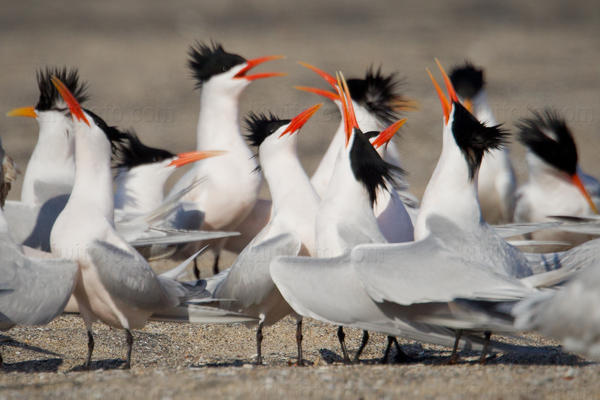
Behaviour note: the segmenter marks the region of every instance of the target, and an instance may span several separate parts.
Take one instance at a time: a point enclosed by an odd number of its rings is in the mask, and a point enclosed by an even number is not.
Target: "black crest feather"
[[[62,99],[58,91],[51,81],[52,76],[56,76],[70,91],[80,104],[88,100],[87,89],[87,84],[84,82],[80,82],[77,69],[76,68],[68,69],[65,67],[46,67],[45,69],[37,71],[36,76],[40,95],[37,104],[35,108],[39,111],[47,111],[53,109],[58,101]]]
[[[507,142],[509,135],[508,131],[501,128],[501,125],[487,126],[478,121],[474,116],[459,103],[455,102],[454,105],[455,108],[452,129],[455,140],[457,144],[462,151],[468,164],[470,179],[473,179],[480,165],[485,152],[494,149],[502,148]]]
[[[554,110],[548,109],[541,113],[533,110],[533,117],[521,119],[517,126],[519,130],[518,137],[519,141],[539,157],[551,165],[571,175],[576,173],[578,158],[576,146],[573,136],[564,119]]]
[[[483,69],[476,68],[471,62],[465,60],[465,64],[454,67],[450,74],[450,78],[455,89],[459,96],[460,96],[464,99],[472,99],[485,85]]]
[[[399,118],[398,106],[401,106],[403,101],[408,102],[399,91],[403,84],[403,80],[398,79],[397,74],[393,73],[386,75],[383,74],[380,67],[376,70],[371,66],[367,71],[364,79],[356,78],[347,80],[348,87],[353,100],[364,107],[377,116],[380,121],[386,124],[390,124]]]
[[[195,45],[191,46],[188,52],[188,65],[192,72],[193,76],[196,80],[196,88],[199,88],[213,76],[227,71],[235,66],[246,62],[246,59],[239,55],[226,52],[220,44],[214,43],[209,45],[196,41]]]
[[[379,187],[388,191],[388,183],[395,187],[395,176],[405,174],[402,169],[383,160],[369,141],[369,137],[373,136],[372,132],[363,133],[359,131],[355,131],[354,138],[350,152],[350,162],[353,173],[356,179],[364,185],[369,195],[370,201],[372,205],[376,202],[377,191]]]
[[[141,165],[154,163],[175,157],[175,155],[167,150],[150,147],[142,143],[136,133],[132,131],[124,131],[119,141],[118,140],[117,150],[114,156],[113,164],[115,168],[125,168],[130,169]]]
[[[115,160],[120,148],[127,137],[126,133],[120,130],[115,126],[110,126],[99,116],[93,112],[87,109],[84,109],[87,114],[91,116],[95,123],[105,134],[110,143],[112,156],[111,159],[114,165]]]
[[[271,112],[268,116],[263,113],[257,114],[253,112],[250,112],[244,121],[248,132],[245,136],[250,142],[252,146],[259,147],[265,139],[276,131],[282,126],[290,123],[292,121],[280,119]]]

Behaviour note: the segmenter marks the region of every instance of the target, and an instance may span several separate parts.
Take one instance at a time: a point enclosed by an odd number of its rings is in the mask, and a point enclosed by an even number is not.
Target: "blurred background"
[[[175,151],[193,150],[200,98],[186,65],[188,47],[196,40],[221,42],[226,50],[250,58],[274,54],[285,54],[288,59],[269,63],[256,70],[288,72],[288,76],[254,82],[242,95],[241,117],[249,111],[272,111],[286,119],[321,99],[293,89],[292,85],[316,85],[324,87],[318,77],[295,62],[302,59],[330,72],[341,69],[347,77],[362,76],[370,65],[381,66],[384,72],[396,72],[405,79],[405,95],[419,102],[419,110],[405,115],[409,120],[397,140],[414,194],[421,196],[439,154],[441,143],[441,107],[424,68],[435,68],[433,58],[437,56],[447,69],[467,59],[485,68],[490,103],[498,120],[512,131],[518,118],[529,115],[529,110],[553,106],[566,117],[579,145],[580,163],[589,174],[600,175],[599,139],[600,125],[600,7],[593,1],[474,1],[458,0],[449,2],[349,1],[345,0],[292,2],[266,1],[108,1],[96,2],[68,1],[34,2],[23,1],[4,4],[0,19],[0,111],[0,133],[4,146],[23,171],[37,138],[37,124],[31,119],[4,117],[4,112],[17,107],[37,104],[36,70],[48,65],[78,66],[82,78],[89,83],[90,102],[85,104],[113,125],[135,129],[145,143]],[[328,103],[301,132],[300,153],[307,172],[312,173],[340,120],[336,107]],[[525,178],[522,147],[512,142],[512,157],[521,181]],[[9,198],[19,199],[22,176]]]

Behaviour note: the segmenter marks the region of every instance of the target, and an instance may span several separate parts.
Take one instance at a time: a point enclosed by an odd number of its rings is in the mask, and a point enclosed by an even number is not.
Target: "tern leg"
[[[484,331],[485,339],[484,343],[479,362],[482,365],[486,363],[487,358],[487,354],[489,350],[490,341],[491,335],[491,331]]]
[[[396,348],[396,354],[393,360],[397,363],[404,363],[412,360],[412,358],[407,354],[403,351],[398,342],[396,337],[392,337],[392,343],[394,343]]]
[[[297,321],[296,328],[296,332],[297,350],[298,354],[297,363],[298,366],[304,366],[304,364],[302,354],[302,342],[303,338],[302,331],[302,322],[304,321],[300,317]]]
[[[449,364],[455,364],[457,363],[459,359],[458,350],[459,342],[463,332],[461,329],[458,329],[455,334],[455,340],[450,358],[447,362]]]
[[[94,341],[93,334],[91,328],[87,328],[88,342],[88,352],[86,361],[83,368],[90,369],[91,365],[91,360],[94,347]]]
[[[213,274],[216,275],[219,273],[219,265],[220,253],[217,253],[215,256],[215,257],[213,265]]]
[[[262,365],[262,351],[261,351],[263,336],[262,331],[263,327],[263,323],[261,320],[258,325],[256,334],[257,352],[257,356],[256,365]]]
[[[381,361],[382,364],[386,364],[390,352],[394,337],[390,336],[388,336],[387,339],[387,345],[383,355]]]
[[[369,335],[368,331],[364,330],[363,331],[363,335],[362,339],[361,344],[354,358],[355,363],[356,362],[359,361],[359,358],[367,344],[369,339]]]
[[[130,369],[131,365],[131,358],[132,350],[134,339],[132,334],[130,330],[126,328],[126,341],[128,346],[126,362],[123,366],[123,369]]]
[[[340,344],[343,356],[343,362],[347,364],[351,363],[351,361],[348,354],[345,343],[345,334],[342,326],[339,326],[338,329],[337,334]]]
[[[3,368],[3,360],[1,352],[0,353],[0,368]]]

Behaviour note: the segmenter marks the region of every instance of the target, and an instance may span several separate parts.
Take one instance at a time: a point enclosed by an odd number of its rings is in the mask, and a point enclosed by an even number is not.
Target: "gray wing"
[[[535,330],[546,336],[561,340],[567,350],[586,355],[600,361],[600,315],[597,310],[600,303],[600,267],[596,263],[594,266],[582,272],[574,279],[558,291],[549,291],[531,297],[519,303],[513,310],[516,329]]]
[[[513,236],[522,235],[535,232],[541,230],[556,228],[562,224],[559,222],[536,222],[532,223],[513,223],[501,225],[492,225],[493,230],[501,237],[506,239]]]
[[[255,304],[259,304],[274,288],[269,269],[270,262],[277,256],[290,255],[297,255],[301,249],[302,243],[296,236],[289,233],[283,233],[266,240],[260,240],[260,236],[255,239],[242,251],[215,290],[213,296],[217,298],[235,299],[245,308]]]
[[[179,230],[156,228],[150,228],[149,230],[143,233],[143,237],[139,237],[134,240],[127,241],[133,246],[136,247],[155,245],[170,245],[211,240],[235,236],[239,236],[239,232],[213,231],[207,231],[193,230],[189,231],[185,230]]]
[[[78,267],[74,262],[58,259],[40,259],[28,258],[23,255],[15,244],[3,237],[0,241],[0,252],[2,256],[0,262],[0,285],[3,289],[3,293],[0,297],[0,321],[11,321],[16,324],[31,325],[46,324],[62,312],[72,292]]]
[[[182,302],[197,295],[202,298],[207,296],[203,286],[197,286],[183,283],[167,278],[161,278],[156,275],[141,255],[136,252],[130,253],[103,241],[96,241],[87,248],[92,261],[96,266],[100,280],[110,294],[121,301],[134,307],[146,310],[157,310],[176,306]]]
[[[9,226],[11,236],[16,243],[22,244],[27,246],[45,251],[50,251],[50,234],[53,226],[58,216],[64,208],[70,195],[61,195],[49,199],[41,206],[34,206],[15,201],[7,201],[4,210],[5,216]]]
[[[508,278],[494,272],[489,268],[466,261],[456,252],[443,246],[433,234],[425,239],[417,242],[397,244],[361,245],[352,250],[352,264],[369,295],[377,302],[388,301],[403,305],[432,302],[448,302],[458,298],[465,298],[481,300],[507,300],[518,299],[531,294],[531,290],[515,279]]]

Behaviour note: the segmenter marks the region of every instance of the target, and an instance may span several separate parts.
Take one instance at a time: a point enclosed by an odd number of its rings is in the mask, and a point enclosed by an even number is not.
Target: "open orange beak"
[[[445,84],[450,100],[446,97],[435,79],[429,70],[430,69],[426,69],[429,76],[433,83],[441,103],[444,116],[445,123],[447,124],[452,107],[452,103],[459,102],[458,97],[449,78],[443,68],[441,64],[437,58],[434,58],[442,74]]]
[[[291,120],[289,124],[285,130],[280,134],[280,138],[286,134],[292,134],[300,130],[301,128],[324,103],[319,103],[303,111]]]
[[[347,146],[354,129],[359,129],[359,128],[354,111],[352,101],[347,84],[343,75],[341,71],[336,74],[337,78],[337,83],[336,88],[341,101],[342,105],[345,127],[346,139],[345,144],[347,148]]]
[[[78,121],[82,121],[89,126],[90,126],[89,122],[86,117],[82,110],[80,105],[76,99],[65,85],[56,76],[52,76],[51,79],[52,82],[57,89],[59,93],[68,106],[73,117],[75,117]]]
[[[187,164],[208,158],[222,155],[226,153],[226,151],[221,151],[215,150],[213,151],[195,151],[182,153],[178,154],[176,158],[167,165],[170,166],[174,166],[178,168]]]
[[[336,93],[332,92],[322,89],[310,87],[302,86],[294,86],[295,89],[304,91],[316,94],[324,97],[332,101],[340,100],[339,95]]]
[[[336,78],[324,71],[310,64],[300,61],[298,61],[299,64],[311,70],[316,73],[320,76],[331,85],[333,89],[337,90],[337,86],[338,82]]]
[[[397,121],[381,132],[375,139],[371,144],[377,149],[383,145],[389,142],[399,129],[402,126],[406,123],[407,119],[403,117],[403,119]]]
[[[6,114],[7,116],[12,117],[18,116],[23,117],[37,118],[37,114],[34,107],[22,107],[20,108],[16,108],[10,111]]]
[[[239,71],[234,77],[237,78],[243,78],[249,81],[265,78],[280,76],[285,76],[285,73],[262,73],[251,75],[246,75],[247,72],[259,65],[265,62],[285,58],[281,55],[275,55],[273,56],[267,56],[254,59],[246,61],[246,66]]]
[[[591,197],[585,188],[578,174],[576,172],[575,174],[571,176],[572,183],[580,190],[587,201],[590,207],[594,214],[599,214],[598,210]]]

